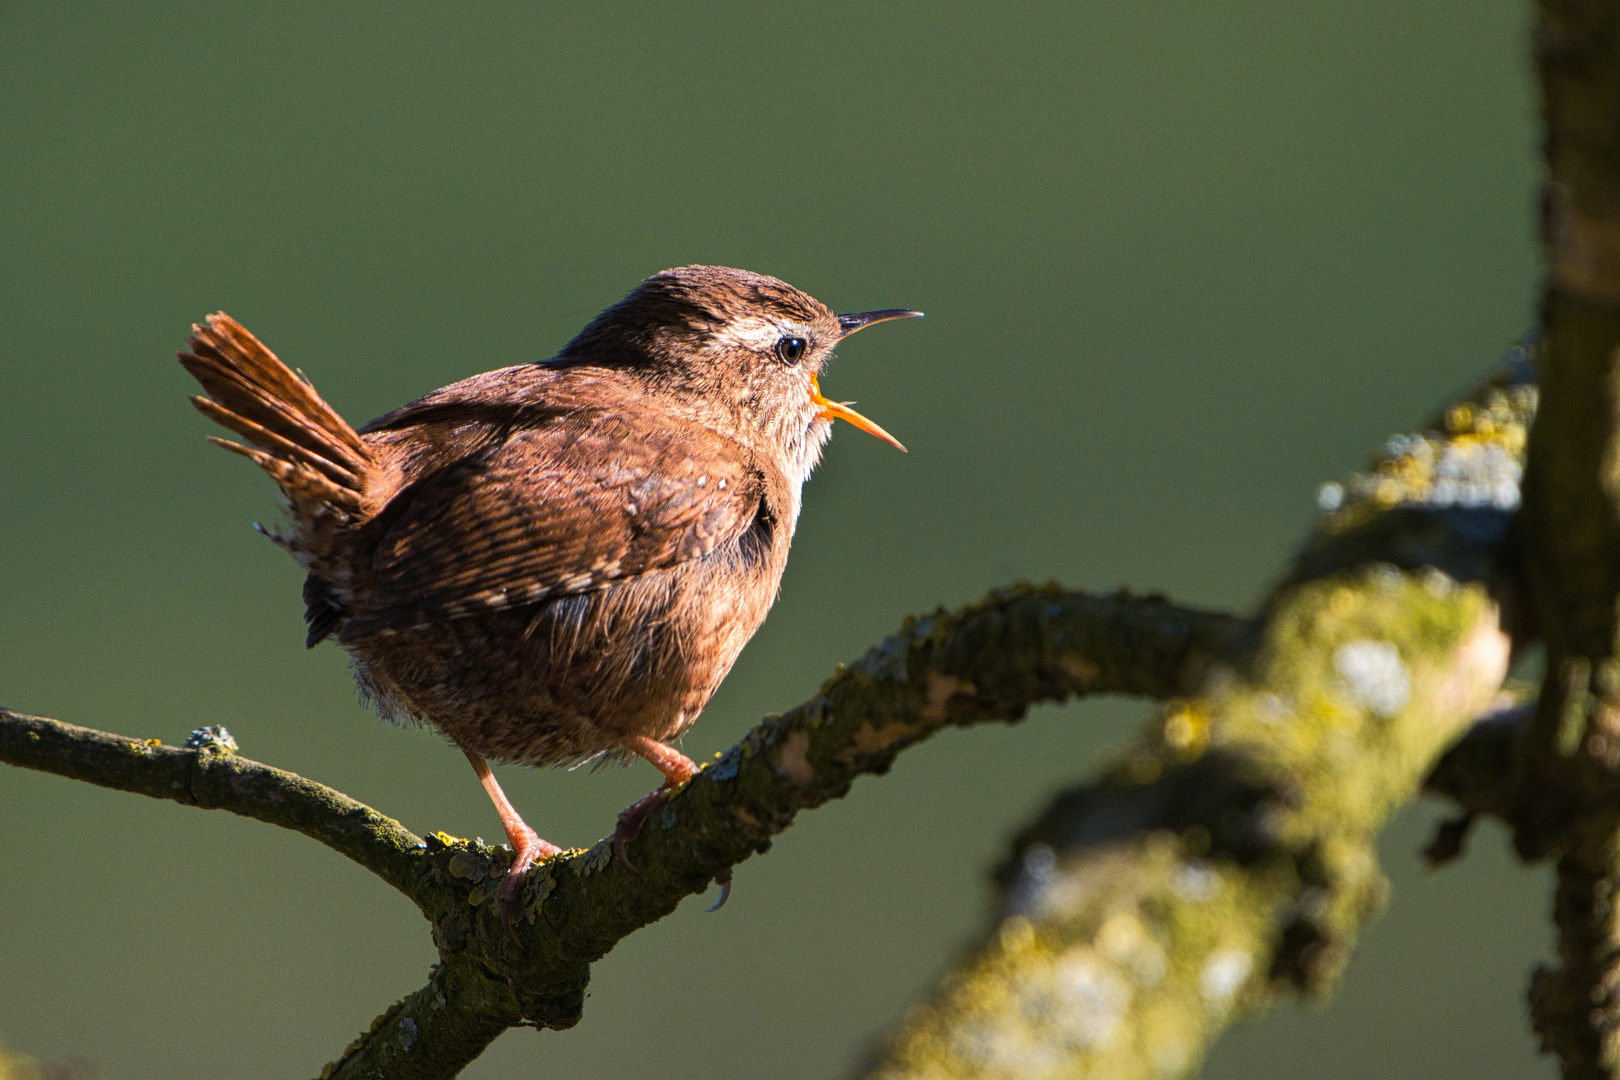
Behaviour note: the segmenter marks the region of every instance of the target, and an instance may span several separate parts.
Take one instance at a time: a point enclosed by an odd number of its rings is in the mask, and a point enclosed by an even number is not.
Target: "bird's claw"
[[[632,873],[640,873],[627,856],[625,845],[636,838],[643,823],[653,810],[664,803],[672,786],[668,783],[634,803],[619,815],[614,836],[614,851],[619,862]]]
[[[715,883],[720,886],[720,895],[713,905],[706,909],[706,913],[712,913],[717,911],[725,905],[730,896],[733,876],[731,868],[727,868],[715,877]]]
[[[524,947],[515,930],[515,924],[520,913],[520,901],[523,885],[527,875],[518,873],[514,869],[502,883],[497,893],[500,917],[503,929],[516,948],[521,952]]]
[[[529,871],[537,863],[560,853],[561,848],[542,839],[524,824],[517,835],[509,837],[513,842],[513,862],[496,895],[502,926],[507,935],[520,952],[525,949],[514,927],[521,913],[522,895]]]

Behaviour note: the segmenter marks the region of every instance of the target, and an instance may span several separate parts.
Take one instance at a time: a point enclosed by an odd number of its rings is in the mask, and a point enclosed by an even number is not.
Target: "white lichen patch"
[[[1085,901],[1088,891],[1082,882],[1071,875],[1061,872],[1058,856],[1048,845],[1036,843],[1025,850],[1020,872],[1007,892],[1004,910],[1007,916],[1038,920],[1043,922],[1062,921],[1073,915]]]
[[[1507,381],[1488,388],[1478,400],[1460,401],[1449,408],[1437,429],[1391,436],[1378,460],[1368,472],[1355,474],[1344,484],[1324,484],[1317,492],[1317,505],[1324,514],[1338,515],[1365,504],[1381,510],[1403,506],[1439,511],[1492,511],[1510,514],[1520,506],[1523,462],[1528,430],[1537,406],[1537,392],[1521,362],[1502,372]]]
[[[1054,873],[1028,890],[1025,910],[1034,917],[1044,921],[1060,921],[1073,915],[1085,902],[1090,892],[1081,881],[1072,876]]]
[[[1173,871],[1171,882],[1173,891],[1184,900],[1197,903],[1208,902],[1218,894],[1221,883],[1219,877],[1209,864],[1200,860],[1191,860],[1181,864]]]
[[[1260,695],[1254,700],[1254,714],[1257,719],[1268,724],[1280,724],[1290,718],[1291,710],[1287,702],[1277,694],[1268,692]]]
[[[1443,439],[1430,435],[1393,436],[1386,447],[1390,463],[1371,494],[1389,504],[1401,502],[1435,508],[1455,507],[1468,508],[1490,507],[1510,511],[1519,507],[1522,467],[1507,443],[1469,436]],[[1389,485],[1398,488],[1392,494],[1381,489]]]
[[[1050,963],[1036,963],[1012,979],[1013,1005],[1004,1022],[980,1029],[981,1036],[995,1030],[999,1037],[980,1044],[978,1051],[996,1059],[994,1066],[1023,1077],[1026,1069],[1039,1073],[1048,1057],[1055,1063],[1057,1054],[1105,1049],[1121,1032],[1133,992],[1130,983],[1112,964],[1085,945],[1069,949]],[[1022,1037],[1009,1037],[1015,1029]]]
[[[1199,990],[1207,1004],[1216,1009],[1225,1008],[1253,969],[1253,957],[1246,951],[1235,949],[1224,949],[1211,954],[1201,969],[1199,977]]]
[[[1026,1026],[1008,1017],[996,1017],[982,1021],[965,1023],[957,1027],[950,1040],[952,1056],[992,1075],[1035,1079],[1057,1075],[1063,1062],[1057,1048],[1035,1037],[1035,1033]]]
[[[1411,676],[1396,647],[1390,643],[1362,639],[1344,644],[1334,651],[1332,659],[1334,669],[1343,681],[1346,693],[1353,702],[1377,716],[1387,718],[1396,714],[1406,705],[1411,695]]]
[[[1038,882],[1043,881],[1051,875],[1057,863],[1057,856],[1051,847],[1042,843],[1034,843],[1026,850],[1022,861],[1025,872],[1034,880]]]
[[[1110,964],[1086,947],[1076,947],[1060,956],[1054,968],[1044,1020],[1056,1028],[1059,1039],[1070,1046],[1090,1050],[1100,1049],[1110,1043],[1119,1032],[1132,995],[1131,984]]]

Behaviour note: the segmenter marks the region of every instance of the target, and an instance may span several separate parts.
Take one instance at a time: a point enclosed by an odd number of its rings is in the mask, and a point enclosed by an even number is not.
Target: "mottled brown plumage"
[[[309,646],[332,635],[351,653],[362,689],[389,718],[432,723],[468,754],[498,809],[517,855],[501,899],[509,921],[524,870],[557,850],[530,831],[503,797],[483,758],[549,766],[644,756],[666,774],[665,786],[621,817],[621,843],[662,793],[697,770],[667,744],[693,723],[773,604],[799,512],[801,490],[838,416],[890,438],[860,415],[821,396],[816,381],[838,339],[874,322],[918,314],[900,309],[841,316],[780,280],[727,268],[694,266],[656,274],[595,319],[554,358],[477,375],[434,392],[356,431],[247,331],[223,313],[194,328],[181,361],[210,395],[191,399],[201,411],[251,444],[213,440],[256,461],[281,487],[292,527],[274,538],[304,564]]]

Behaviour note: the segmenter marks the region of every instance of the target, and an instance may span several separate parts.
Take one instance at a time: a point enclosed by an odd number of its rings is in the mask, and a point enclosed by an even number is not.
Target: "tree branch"
[[[681,789],[629,848],[640,872],[632,874],[612,859],[610,842],[548,862],[530,874],[520,952],[501,930],[493,895],[510,853],[438,833],[421,840],[390,819],[318,783],[241,757],[205,738],[194,748],[175,748],[0,710],[0,760],[153,797],[231,811],[302,832],[374,871],[412,899],[430,920],[441,961],[430,984],[394,1006],[327,1072],[330,1077],[371,1076],[386,1061],[390,1078],[453,1076],[501,1030],[521,1022],[563,1029],[579,1020],[590,965],[626,935],[666,914],[788,826],[796,813],[843,795],[860,774],[885,772],[900,750],[947,726],[1020,719],[1030,704],[1094,692],[1166,697],[1180,692],[1229,642],[1238,625],[1230,616],[1178,607],[1159,597],[1093,596],[1028,585],[1003,590],[956,612],[909,619],[898,633],[834,676],[814,699],[783,716],[768,718]]]
[[[1518,780],[1516,754],[1536,707],[1533,700],[1495,709],[1475,721],[1439,760],[1424,781],[1424,792],[1450,799],[1469,814],[1489,814],[1510,820]],[[1620,798],[1620,787],[1614,794]]]
[[[157,740],[140,740],[0,708],[0,762],[51,773],[106,787],[209,809],[220,809],[297,831],[330,847],[374,873],[408,896],[421,873],[423,841],[397,822],[339,792],[298,775],[235,755],[234,743],[199,732],[192,747],[165,746]]]
[[[985,934],[870,1062],[864,1076],[885,1080],[1054,1075],[1162,1078],[1189,1074],[1224,1025],[1288,988],[1324,994],[1349,955],[1359,925],[1380,905],[1385,886],[1373,852],[1376,832],[1394,808],[1411,795],[1443,747],[1493,700],[1510,654],[1492,590],[1518,492],[1516,480],[1535,399],[1528,363],[1519,355],[1498,377],[1446,411],[1432,430],[1392,440],[1371,472],[1323,490],[1332,508],[1262,612],[1191,698],[1172,702],[1138,744],[1096,782],[1065,792],[1020,836],[998,876],[1002,890]]]
[[[1523,528],[1530,598],[1547,648],[1547,676],[1517,757],[1516,798],[1510,811],[1516,847],[1527,859],[1557,853],[1558,885],[1553,908],[1560,964],[1536,972],[1530,994],[1532,1020],[1545,1048],[1559,1054],[1565,1078],[1620,1078],[1620,911],[1613,898],[1620,885],[1620,816],[1610,796],[1620,769],[1620,653],[1615,606],[1620,596],[1620,6],[1612,0],[1540,0],[1534,33],[1541,90],[1546,172],[1542,232],[1549,273],[1542,299],[1543,343],[1542,408],[1531,434]]]

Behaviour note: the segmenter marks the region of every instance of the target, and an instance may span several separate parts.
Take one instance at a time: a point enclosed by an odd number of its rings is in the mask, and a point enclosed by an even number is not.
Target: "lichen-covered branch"
[[[300,832],[345,855],[409,896],[423,868],[421,839],[392,819],[332,789],[295,774],[235,755],[235,744],[222,729],[202,729],[186,747],[167,746],[154,739],[140,740],[0,708],[0,762],[78,779],[101,786],[211,809],[220,809]]]
[[[477,970],[474,960],[461,954],[435,966],[430,980],[423,988],[392,1006],[349,1046],[341,1058],[322,1070],[319,1080],[355,1080],[453,1077],[484,1051],[496,1037],[522,1021],[513,989]]]
[[[1329,513],[1250,631],[1206,674],[1197,693],[1171,703],[1139,743],[1096,782],[1062,794],[1020,838],[998,876],[1002,891],[987,932],[865,1067],[872,1080],[1055,1077],[1161,1078],[1187,1075],[1232,1016],[1261,1006],[1281,988],[1322,994],[1346,960],[1360,923],[1381,903],[1385,885],[1374,856],[1375,835],[1392,810],[1412,795],[1446,745],[1492,702],[1506,672],[1510,647],[1491,588],[1518,493],[1518,473],[1535,396],[1528,365],[1520,355],[1492,382],[1446,411],[1431,430],[1393,439],[1371,472],[1322,492]]]
[[[155,797],[232,811],[303,832],[373,870],[411,898],[430,920],[441,959],[432,983],[389,1009],[328,1071],[330,1078],[386,1075],[395,1080],[452,1076],[504,1028],[520,1023],[562,1028],[579,1020],[590,965],[626,935],[662,916],[785,829],[797,812],[843,795],[857,775],[883,772],[903,748],[946,726],[1019,719],[1033,703],[1089,693],[1128,693],[1162,698],[1186,691],[1204,665],[1227,646],[1238,624],[1231,616],[1180,608],[1159,597],[1088,596],[1049,585],[1012,587],[955,612],[908,620],[899,633],[832,677],[813,700],[783,716],[768,718],[673,797],[629,848],[639,874],[612,860],[609,842],[547,863],[530,876],[521,951],[502,933],[493,898],[510,853],[439,834],[419,839],[390,819],[320,784],[243,758],[206,736],[181,749],[0,710],[0,760]]]

